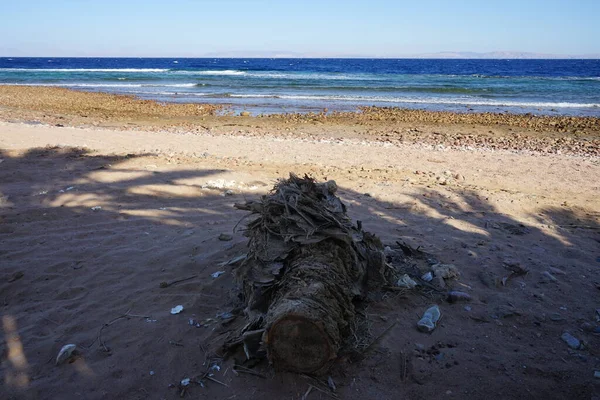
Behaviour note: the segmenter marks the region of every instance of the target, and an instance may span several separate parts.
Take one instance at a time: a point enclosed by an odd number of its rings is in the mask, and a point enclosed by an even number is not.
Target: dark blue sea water
[[[322,111],[325,107],[331,110],[355,110],[358,106],[369,105],[456,111],[481,111],[600,116],[600,60],[454,60],[404,59],[194,59],[110,58],[0,58],[0,83],[60,86],[76,89],[131,94],[144,98],[170,102],[192,102],[232,104],[235,110],[245,109],[255,113]]]

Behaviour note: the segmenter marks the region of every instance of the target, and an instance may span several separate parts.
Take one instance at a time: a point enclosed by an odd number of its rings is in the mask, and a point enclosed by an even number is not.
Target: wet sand
[[[189,387],[191,397],[224,398],[302,398],[310,384],[329,389],[312,379],[272,370],[264,363],[254,368],[267,378],[232,372],[235,360],[215,358],[213,345],[227,328],[216,314],[233,309],[232,267],[219,264],[245,252],[246,239],[236,230],[231,241],[219,241],[220,233],[231,233],[244,214],[232,205],[268,192],[277,179],[291,172],[336,180],[350,215],[389,244],[402,240],[458,267],[462,277],[453,286],[472,295],[472,303],[440,303],[443,321],[430,336],[415,329],[419,316],[434,300],[418,290],[403,297],[392,293],[364,304],[369,342],[397,322],[364,357],[342,357],[330,370],[340,399],[455,398],[589,398],[599,393],[593,371],[599,368],[596,308],[600,283],[600,186],[599,131],[586,127],[581,134],[504,125],[473,125],[461,123],[362,121],[355,116],[277,116],[260,118],[203,114],[195,116],[142,116],[82,115],[71,108],[57,109],[10,104],[0,100],[0,211],[0,303],[3,326],[1,397],[34,399],[75,398],[179,398],[176,387],[182,379],[202,375],[215,363],[214,378],[228,386],[213,382]],[[80,352],[70,363],[54,366],[57,351],[66,343],[76,343]],[[567,331],[585,343],[584,348],[572,349],[560,338]],[[518,265],[528,270],[528,274],[501,282]],[[161,283],[192,277],[187,281],[161,288]],[[314,389],[308,399],[329,398]],[[181,303],[185,310],[172,316],[171,308]],[[210,275],[218,270],[226,272],[215,279]],[[190,325],[191,318],[202,326]]]

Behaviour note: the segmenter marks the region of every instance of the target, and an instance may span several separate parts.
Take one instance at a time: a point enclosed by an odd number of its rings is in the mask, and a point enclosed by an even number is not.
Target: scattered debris
[[[215,272],[211,274],[212,278],[217,278],[226,272],[224,271],[219,271]]]
[[[600,371],[596,370],[595,372],[594,370],[594,378],[600,379]]]
[[[264,379],[268,379],[269,378],[265,375],[240,365],[235,365],[232,367],[232,371],[236,374],[240,373],[244,373],[252,375],[257,376]]]
[[[552,267],[550,267],[548,268],[551,273],[557,275],[566,275],[566,272],[558,268]]]
[[[417,325],[418,329],[422,332],[432,332],[436,327],[437,323],[441,317],[441,313],[439,308],[436,304],[426,310],[422,318],[418,321]]]
[[[422,275],[421,279],[426,282],[431,282],[433,280],[433,276],[432,272],[428,272],[423,275]]]
[[[542,274],[542,282],[556,282],[558,281],[556,277],[551,274],[550,272],[546,271],[545,270]]]
[[[416,287],[418,283],[414,281],[408,274],[404,274],[404,275],[400,277],[396,283],[396,286],[402,288],[412,289]]]
[[[238,347],[245,332],[265,330],[264,348],[269,359],[278,369],[313,374],[324,373],[336,358],[348,332],[339,329],[352,323],[356,315],[354,300],[357,296],[365,295],[370,288],[382,288],[397,281],[396,271],[386,266],[383,247],[379,238],[363,230],[360,221],[354,223],[348,216],[346,206],[336,194],[338,185],[333,181],[318,183],[307,175],[302,178],[291,174],[289,179],[279,181],[271,193],[257,200],[234,205],[237,209],[249,211],[252,217],[244,233],[249,238],[247,259],[235,270],[235,276],[243,291],[247,324],[223,345],[226,353]],[[302,350],[298,352],[298,343],[311,343]]]
[[[149,370],[149,375],[151,376],[155,375],[155,371],[151,370],[150,372]]]
[[[580,340],[576,338],[568,332],[564,332],[561,337],[562,340],[572,349],[577,350],[582,348],[583,346]]]
[[[171,309],[170,313],[174,315],[177,314],[178,314],[184,309],[182,305],[177,305],[177,306]]]
[[[76,349],[76,345],[74,344],[67,344],[62,347],[59,352],[56,359],[55,365],[59,365],[65,362],[72,357],[73,354]]]
[[[517,262],[509,264],[505,261],[505,267],[511,271],[509,275],[502,278],[501,282],[503,286],[506,286],[507,282],[514,277],[524,276],[528,274],[529,271],[523,267]]]
[[[246,254],[241,254],[243,255],[237,256],[227,261],[220,263],[219,266],[222,267],[226,266],[235,265],[241,262],[246,259]]]
[[[90,210],[94,211],[98,211],[102,209],[102,207],[100,206],[95,206],[90,208],[92,209]]]
[[[190,383],[191,379],[189,378],[185,378],[180,381],[181,386],[188,386]]]
[[[199,276],[198,275],[194,275],[187,278],[182,279],[169,282],[164,281],[160,283],[159,287],[162,288],[166,288],[170,286],[190,280],[195,278]]]
[[[223,320],[227,320],[235,317],[234,316],[231,312],[221,312],[216,314],[216,317],[221,319]]]
[[[452,303],[459,302],[468,302],[472,300],[472,297],[467,293],[459,291],[450,291],[448,294],[447,298],[448,302]]]
[[[459,278],[460,274],[456,266],[452,264],[443,264],[439,263],[432,266],[433,273],[435,276],[439,276],[445,279],[452,279]]]
[[[330,389],[334,392],[335,392],[337,388],[336,387],[335,383],[331,376],[329,376],[328,379],[328,385]]]

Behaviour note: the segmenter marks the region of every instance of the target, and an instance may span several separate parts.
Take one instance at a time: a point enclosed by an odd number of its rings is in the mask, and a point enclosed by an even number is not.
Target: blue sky
[[[310,56],[362,55],[388,57],[446,51],[515,51],[562,54],[579,54],[600,53],[600,0],[493,0],[469,1],[414,0],[409,2],[397,0],[325,0],[281,1],[257,0],[0,0],[0,56],[201,56],[209,53],[232,52],[246,52],[257,54],[274,51],[292,52]]]

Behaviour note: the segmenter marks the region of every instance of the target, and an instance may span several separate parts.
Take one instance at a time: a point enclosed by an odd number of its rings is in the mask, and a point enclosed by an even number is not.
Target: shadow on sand
[[[230,268],[218,264],[244,252],[245,239],[238,233],[230,243],[218,240],[219,233],[230,232],[245,214],[232,208],[234,202],[268,191],[270,184],[254,190],[227,185],[220,177],[224,170],[156,166],[160,159],[152,155],[104,156],[76,148],[47,147],[18,154],[0,150],[0,298],[5,325],[2,365],[5,387],[16,398],[68,398],[84,392],[88,398],[149,398],[152,392],[160,398],[178,397],[168,385],[206,370],[206,345],[212,329],[221,324],[215,316],[227,307],[231,289]],[[539,209],[527,224],[501,213],[479,193],[456,187],[450,196],[432,189],[413,190],[404,202],[383,201],[343,187],[339,194],[349,205],[349,214],[388,243],[402,240],[460,268],[462,276],[455,288],[470,292],[475,300],[467,306],[442,304],[443,324],[429,337],[416,331],[414,322],[432,300],[418,292],[407,297],[389,296],[364,308],[374,337],[393,321],[399,322],[358,365],[340,359],[332,371],[341,398],[439,398],[445,394],[474,398],[589,398],[593,390],[593,369],[598,367],[598,337],[581,323],[593,324],[599,285],[600,247],[599,216],[587,210],[563,207]],[[215,398],[301,398],[311,380],[281,372],[267,379],[244,375],[236,376],[215,370],[215,378],[228,384],[192,388],[194,395],[203,394]],[[62,344],[79,343],[82,352],[72,365],[56,369],[51,361]],[[97,340],[99,326],[130,309],[137,317],[125,318],[103,334],[110,358]],[[560,338],[565,330],[586,342],[585,349],[569,349]],[[511,265],[526,267],[528,275],[500,284]],[[158,284],[190,276],[198,277],[162,290]],[[186,315],[169,316],[171,306],[184,304]],[[210,274],[222,269],[226,275],[213,279]]]

